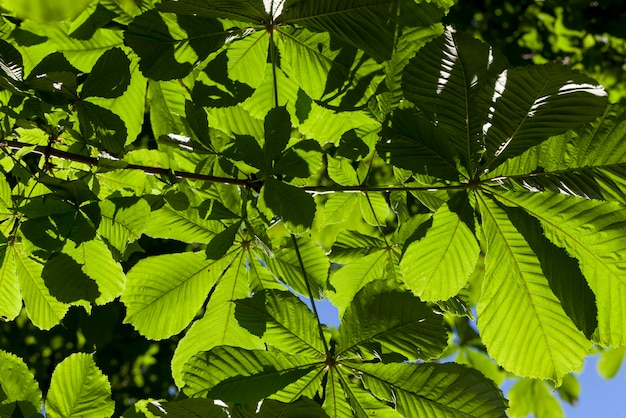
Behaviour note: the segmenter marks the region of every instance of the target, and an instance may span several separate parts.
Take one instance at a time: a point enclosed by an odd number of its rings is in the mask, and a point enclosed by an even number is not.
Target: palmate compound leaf
[[[475,93],[484,81],[493,77],[505,67],[504,59],[493,52],[489,46],[469,36],[456,33],[454,29],[448,27],[443,35],[430,42],[420,50],[404,69],[402,85],[406,98],[418,105],[431,121],[436,121],[438,127],[447,133],[451,146],[458,154],[470,173],[480,153],[480,144],[472,134],[478,131],[478,125],[484,123],[486,111],[475,106]]]
[[[580,268],[596,298],[598,313],[598,329],[593,339],[604,346],[615,346],[624,345],[626,340],[626,310],[623,303],[626,290],[626,282],[624,278],[626,263],[622,255],[626,247],[626,211],[623,206],[617,203],[583,199],[559,194],[538,194],[518,192],[497,193],[497,198],[505,204],[518,206],[539,220],[547,238],[557,246],[563,248],[579,261]]]
[[[433,214],[433,223],[421,240],[411,243],[406,250],[401,261],[401,265],[405,283],[420,298],[427,301],[437,301],[446,300],[459,293],[476,266],[480,250],[471,228],[463,221],[462,216],[470,218],[469,222],[473,222],[472,209],[467,198],[467,194],[463,192],[456,195],[460,198],[454,199],[443,205]],[[455,209],[452,204],[459,204]]]
[[[40,410],[42,402],[42,395],[37,382],[36,382],[32,373],[22,359],[6,351],[0,350],[0,405],[20,401],[26,401],[33,405],[36,410]]]
[[[114,403],[111,399],[111,386],[107,378],[96,365],[92,354],[77,353],[71,355],[62,361],[55,369],[52,375],[50,386],[45,403],[46,413],[50,418],[61,417],[79,416],[89,418],[97,418],[105,416],[112,416],[114,409]]]
[[[191,358],[184,367],[184,374],[185,386],[183,390],[188,397],[207,397],[222,400],[226,402],[246,403],[255,402],[278,392],[311,373],[318,375],[324,370],[324,359],[317,359],[299,355],[289,355],[277,350],[273,351],[249,350],[236,347],[222,346],[206,352],[199,353]]]
[[[236,301],[235,317],[240,325],[251,333],[260,337],[265,342],[282,350],[287,353],[305,355],[309,357],[324,356],[324,346],[319,334],[317,321],[312,311],[296,296],[290,292],[269,289],[263,292],[256,292],[252,298],[241,299]]]
[[[169,254],[154,256],[140,260],[127,274],[127,285],[121,298],[127,309],[125,322],[131,324],[143,335],[152,339],[162,339],[167,338],[181,331],[189,324],[203,304],[210,290],[220,277],[230,262],[230,258],[223,258],[217,261],[207,260],[204,253],[184,252],[186,253]]]
[[[345,361],[345,365],[353,368],[361,378],[365,387],[378,398],[394,403],[398,412],[403,416],[431,418],[451,417],[466,418],[499,418],[506,417],[505,411],[507,403],[501,392],[494,383],[475,370],[455,363],[437,364],[398,364],[375,364],[355,363]]]
[[[349,356],[356,352],[362,352],[367,355],[383,356],[387,354],[398,353],[411,360],[421,359],[425,360],[438,357],[447,345],[447,334],[442,315],[433,311],[430,307],[409,292],[396,290],[394,285],[382,280],[369,284],[355,296],[354,300],[343,316],[340,328],[337,350],[338,356],[345,354]]]
[[[507,370],[522,376],[551,379],[559,384],[564,375],[579,368],[591,345],[566,314],[544,275],[539,260],[522,234],[518,232],[504,210],[488,196],[482,194],[478,196],[483,224],[486,248],[485,265],[485,276],[482,286],[482,294],[478,303],[478,326],[482,339],[491,357]]]
[[[446,131],[454,148],[471,176],[494,168],[508,158],[514,157],[551,137],[590,121],[601,114],[606,104],[606,91],[594,80],[559,64],[509,69],[505,69],[505,63],[486,45],[466,35],[457,34],[449,27],[444,35],[422,48],[406,67],[403,79],[403,86],[407,98],[417,104],[439,128]]]

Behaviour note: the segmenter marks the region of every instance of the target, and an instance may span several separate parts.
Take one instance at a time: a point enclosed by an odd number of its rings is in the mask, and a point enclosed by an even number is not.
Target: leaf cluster
[[[626,239],[626,113],[594,78],[560,63],[514,67],[494,48],[441,22],[452,1],[219,1],[207,0],[119,1],[99,0],[45,25],[24,11],[3,18],[0,40],[1,171],[0,188],[0,318],[44,330],[64,326],[78,309],[89,319],[99,312],[123,312],[123,323],[135,330],[145,352],[110,382],[96,363],[112,357],[100,352],[111,340],[95,338],[93,326],[117,321],[86,321],[77,333],[77,351],[55,365],[43,394],[25,362],[7,351],[0,351],[0,415],[37,416],[43,406],[49,416],[331,416],[505,417],[508,405],[497,385],[507,376],[523,377],[511,392],[511,415],[525,415],[554,402],[548,384],[573,403],[578,393],[571,372],[578,370],[594,345],[620,348],[626,344]],[[143,386],[159,350],[170,364],[172,386],[129,403],[118,393],[124,385]],[[325,304],[338,310],[339,323],[324,323],[320,310]],[[531,391],[546,401],[524,398]],[[133,383],[120,383],[121,376],[132,376]],[[456,362],[438,363],[455,355]]]

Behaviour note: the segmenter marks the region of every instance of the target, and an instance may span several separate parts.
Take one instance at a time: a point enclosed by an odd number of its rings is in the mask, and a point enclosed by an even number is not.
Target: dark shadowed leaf
[[[95,64],[85,82],[81,91],[81,99],[94,96],[106,98],[113,98],[121,96],[126,90],[130,83],[131,76],[129,68],[130,61],[124,52],[119,48],[112,48],[104,53]]]
[[[205,58],[220,47],[226,38],[226,33],[222,25],[218,20],[191,16],[179,16],[178,20],[174,15],[168,14],[163,15],[155,10],[151,10],[134,19],[125,34],[125,43],[133,49],[140,57],[140,68],[144,75],[155,80],[169,80],[183,77],[191,71],[196,62]]]
[[[119,154],[123,151],[127,138],[127,131],[126,126],[120,117],[111,111],[95,104],[83,100],[78,106],[78,114],[81,131],[86,140],[94,139],[105,149],[115,155]]]
[[[311,227],[315,213],[315,202],[312,196],[304,191],[296,187],[269,177],[265,182],[260,197],[260,209],[271,217],[275,216],[281,218],[287,223],[297,228],[302,227],[306,228]]]

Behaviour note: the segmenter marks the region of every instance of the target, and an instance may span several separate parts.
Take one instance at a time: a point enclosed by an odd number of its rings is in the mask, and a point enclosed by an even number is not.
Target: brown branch
[[[378,186],[357,185],[353,186],[300,186],[301,190],[312,193],[349,192],[381,192],[404,191],[420,191],[463,190],[472,186],[468,183],[454,185],[432,186],[404,186],[400,185]],[[259,191],[262,184],[262,179],[235,179],[182,171],[159,167],[154,167],[135,164],[125,164],[121,169],[141,170],[145,173],[161,175],[172,175],[179,178],[226,184],[233,184]],[[36,145],[32,151],[43,155],[47,155],[66,160],[82,163],[91,166],[99,166],[99,161],[108,161],[106,160],[56,149],[46,146]],[[9,140],[0,141],[0,148],[21,149],[34,146],[31,144]]]
[[[255,189],[259,187],[259,180],[238,179],[228,178],[188,172],[159,167],[154,167],[135,164],[127,164],[119,169],[125,169],[140,170],[148,174],[171,175],[180,178],[228,184],[233,184]],[[38,145],[32,151],[47,156],[51,156],[62,159],[82,163],[91,166],[98,166],[101,159],[84,155],[78,154]],[[5,148],[20,149],[34,146],[31,144],[9,140],[5,140],[0,143],[0,147]]]

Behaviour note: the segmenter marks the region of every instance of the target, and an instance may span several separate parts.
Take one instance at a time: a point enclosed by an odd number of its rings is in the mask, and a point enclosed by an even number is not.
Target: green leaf
[[[521,154],[530,147],[543,141],[551,136],[559,134],[590,121],[601,115],[607,102],[606,98],[607,94],[595,80],[555,63],[547,65],[526,67],[503,71],[499,76],[494,88],[497,94],[483,93],[479,99],[479,106],[484,107],[490,106],[489,123],[484,126],[486,150],[486,166],[494,167],[506,159]],[[506,110],[513,108],[524,110],[513,114]]]
[[[597,316],[596,299],[580,269],[578,261],[568,255],[566,251],[557,247],[545,238],[539,222],[518,208],[507,208],[506,212],[515,227],[524,237],[539,259],[544,274],[548,280],[550,287],[560,302],[565,312],[579,329],[590,339],[598,326]]]
[[[8,241],[5,236],[0,234],[0,258],[1,262],[0,266],[0,318],[5,321],[13,321],[19,314],[22,307],[22,299],[20,291],[20,287],[19,278],[17,274],[17,270],[16,259],[13,252],[14,248]]]
[[[302,228],[309,228],[312,224],[316,209],[314,200],[312,196],[303,190],[289,184],[271,178],[267,178],[264,184],[259,197],[259,210],[269,217],[277,216],[283,219],[288,226],[295,229]]]
[[[0,86],[4,88],[17,93],[21,93],[24,89],[23,84],[24,69],[22,57],[19,51],[13,46],[5,40],[0,40],[0,71],[2,72],[0,76]]]
[[[40,410],[42,402],[42,395],[38,385],[32,373],[22,359],[6,351],[0,350],[0,392],[4,395],[2,400],[0,400],[2,404],[19,401],[28,401],[36,410]]]
[[[119,48],[114,48],[107,51],[99,58],[85,82],[81,91],[81,99],[94,96],[106,98],[115,98],[120,96],[125,92],[129,85],[131,80],[131,76],[129,68],[130,61],[124,52]]]
[[[125,124],[119,116],[111,111],[100,106],[86,101],[81,101],[77,108],[81,131],[85,139],[88,140],[95,138],[96,142],[104,149],[115,155],[119,154],[123,151],[127,136],[127,129]]]
[[[100,295],[95,301],[98,305],[103,305],[112,301],[121,294],[125,286],[126,279],[120,264],[114,260],[111,253],[105,243],[99,239],[85,242],[78,245],[68,244],[63,248],[63,252],[68,255],[78,263],[81,267],[81,271],[96,282]]]
[[[168,418],[226,418],[231,416],[225,411],[223,407],[216,405],[213,400],[197,398],[189,398],[171,402],[163,402],[153,401],[148,404],[148,409],[157,416],[165,416]]]
[[[389,207],[383,193],[372,192],[368,192],[359,196],[359,201],[362,215],[364,220],[371,225],[376,226],[385,226],[385,221],[390,211]]]
[[[105,7],[102,3],[98,3],[95,7],[91,5],[72,22],[72,28],[69,34],[72,38],[83,40],[88,40],[95,34],[97,30],[107,25],[114,19],[118,17],[117,13]]]
[[[262,349],[264,346],[260,339],[238,324],[235,314],[235,305],[234,300],[250,297],[250,288],[249,283],[256,270],[259,266],[252,263],[243,250],[234,258],[233,262],[220,279],[211,295],[204,314],[202,318],[194,322],[180,342],[177,347],[172,360],[172,374],[178,387],[184,387],[183,366],[194,355],[200,352],[209,350],[215,347],[224,345],[244,347],[248,349]]]
[[[327,171],[330,178],[336,183],[340,185],[349,186],[357,185],[360,183],[355,169],[351,165],[350,160],[345,158],[334,158],[328,155],[327,160]]]
[[[314,3],[298,2],[289,2],[282,15],[278,17],[279,22],[300,25],[315,32],[327,32],[343,42],[358,47],[379,61],[383,61],[390,58],[395,38],[397,26],[401,22],[414,26],[427,26],[440,20],[444,11],[431,3],[418,4],[407,1],[400,2],[365,0],[354,2],[342,1],[319,1]]]
[[[273,108],[267,115],[264,122],[265,140],[263,149],[266,159],[273,161],[281,154],[286,147],[291,135],[291,118],[285,106]]]
[[[150,216],[150,206],[143,198],[134,202],[133,200],[125,201],[102,200],[100,203],[101,219],[98,232],[111,247],[118,252],[113,256],[118,260],[124,253],[129,243],[136,241],[142,234]]]
[[[377,151],[394,166],[410,170],[414,172],[452,181],[459,181],[460,174],[456,166],[455,155],[456,153],[445,130],[431,123],[422,113],[418,113],[415,109],[395,110],[391,119],[391,127],[382,132],[386,140],[377,144]]]
[[[626,212],[623,206],[616,203],[582,199],[563,195],[521,193],[510,192],[497,194],[500,201],[522,207],[528,213],[539,220],[547,238],[556,245],[567,250],[570,255],[578,259],[580,268],[596,298],[598,313],[598,329],[594,339],[603,345],[623,345],[626,337],[626,310],[620,300],[626,289],[626,283],[623,272],[626,268],[626,263],[618,255],[626,244],[624,240]]]
[[[286,244],[279,250],[274,252],[273,256],[265,256],[264,258],[269,270],[273,273],[275,277],[283,282],[300,294],[309,296],[306,283],[307,281],[311,289],[312,295],[315,299],[320,299],[326,286],[330,264],[324,253],[324,250],[312,240],[301,237],[297,239],[297,250],[292,240]],[[298,251],[301,257],[306,276],[303,275],[302,269],[298,256]]]
[[[58,252],[51,255],[45,264],[41,274],[46,286],[49,290],[52,296],[60,302],[73,304],[82,300],[93,304],[101,294],[95,281],[85,274],[81,269],[81,265],[69,255],[61,252]]]
[[[248,350],[235,347],[221,346],[207,352],[199,353],[187,362],[184,369],[184,376],[186,385],[183,389],[186,394],[191,397],[208,397],[230,402],[245,403],[256,402],[279,391],[307,374],[314,369],[324,367],[323,358],[319,363],[312,362],[310,358],[284,354],[279,351],[272,351]]]
[[[106,377],[100,370],[95,363],[91,354],[77,353],[69,356],[58,365],[53,372],[45,407],[48,416],[54,417],[80,416],[93,418],[112,415],[114,411],[114,403],[111,399],[111,387]]]
[[[334,273],[331,277],[331,285],[328,297],[339,311],[340,316],[343,316],[345,310],[348,308],[354,297],[361,289],[371,282],[389,277],[388,267],[397,264],[398,255],[391,250],[386,250],[382,248],[374,250],[371,254],[364,255],[349,263]]]
[[[253,51],[257,51],[262,47],[263,41],[250,46],[248,40],[255,36],[247,36],[242,41],[238,41],[209,61],[203,71],[196,80],[191,95],[195,104],[207,107],[218,107],[235,106],[250,97],[254,91],[246,82],[259,84],[265,77],[265,71],[249,71],[247,70],[259,64],[248,62],[246,58],[250,55],[246,47],[252,47]],[[237,57],[232,59],[241,59],[242,62],[231,62],[230,57],[243,49],[241,57]],[[259,66],[264,68],[267,57],[267,42],[265,42],[265,57]],[[251,59],[261,58],[255,56]],[[246,67],[240,69],[241,65]],[[243,80],[243,83],[236,80]]]
[[[249,29],[240,34],[242,37],[230,45],[226,52],[228,58],[227,71],[228,76],[234,81],[243,83],[253,88],[258,87],[265,78],[265,73],[261,71],[250,71],[251,68],[263,68],[267,60],[269,47],[270,37],[267,30],[257,30],[251,33]]]
[[[43,280],[42,275],[43,265],[29,254],[24,253],[22,249],[12,244],[4,257],[10,256],[15,258],[16,273],[19,279],[23,298],[26,310],[30,319],[34,325],[41,329],[49,329],[58,324],[64,317],[69,307],[69,305],[60,302],[51,295]]]
[[[191,243],[196,242],[207,243],[213,239],[217,234],[223,230],[222,224],[215,220],[206,220],[202,218],[196,208],[190,208],[184,211],[176,211],[170,205],[166,205],[161,208],[152,212],[148,223],[145,228],[144,233],[149,236],[156,238],[173,239]]]
[[[342,386],[342,377],[340,374],[339,368],[331,367],[327,373],[327,380],[325,388],[325,395],[324,402],[322,406],[328,415],[329,417],[336,418],[348,416],[352,416],[353,412],[351,407],[346,398],[346,395]]]
[[[476,106],[475,92],[487,81],[504,69],[504,60],[487,45],[467,35],[459,34],[449,27],[442,36],[438,37],[420,50],[404,69],[402,87],[407,98],[418,106],[438,128],[444,130],[448,135],[439,135],[451,143],[438,145],[438,149],[453,148],[471,173],[474,161],[481,152],[481,145],[476,136],[480,133],[481,124],[486,122],[487,111]],[[448,155],[444,150],[444,161],[449,161]],[[422,123],[423,128],[433,129]],[[435,167],[445,168],[440,163]]]
[[[262,338],[265,342],[274,346],[287,353],[316,358],[323,358],[324,346],[319,336],[316,317],[303,302],[290,292],[274,290],[267,290],[263,292],[256,292],[252,298],[241,299],[236,301],[235,317],[241,326],[253,334]]]
[[[339,355],[345,352],[349,352],[359,347],[365,350],[377,351],[379,355],[394,353],[400,354],[411,360],[436,358],[447,345],[447,332],[441,315],[436,313],[424,303],[408,292],[402,292],[390,289],[388,284],[383,281],[377,281],[367,286],[356,295],[352,303],[343,315],[337,350]],[[377,343],[383,349],[376,348]]]
[[[477,242],[471,230],[448,205],[444,204],[433,214],[433,223],[421,240],[411,243],[407,248],[402,258],[401,265],[405,283],[415,294],[424,300],[431,301],[438,301],[445,300],[459,293],[476,266],[480,250]],[[471,213],[472,209],[466,197],[461,205],[460,212]]]
[[[327,418],[328,416],[320,406],[318,403],[311,399],[302,396],[300,399],[290,403],[285,403],[270,399],[263,400],[258,413],[257,414],[259,418],[272,418],[276,417],[287,418]]]
[[[354,110],[360,106],[364,105],[375,91],[383,76],[381,65],[377,63],[362,52],[350,46],[341,48],[328,33],[316,33],[300,28],[295,28],[287,26],[278,26],[277,31],[276,41],[281,57],[281,65],[287,75],[293,77],[303,91],[311,98],[337,108]],[[329,114],[333,112],[323,112]]]
[[[168,80],[182,78],[190,72],[197,61],[202,61],[212,52],[216,51],[226,40],[227,33],[220,22],[216,19],[181,15],[161,14],[155,10],[150,10],[134,19],[125,32],[125,44],[132,48],[140,58],[140,69],[145,76],[155,80]]]
[[[560,404],[551,392],[551,388],[549,388],[545,382],[539,380],[529,379],[522,379],[515,383],[508,393],[508,397],[510,401],[509,415],[514,418],[522,418],[532,414],[536,417],[557,418],[564,418],[565,416]]]
[[[562,385],[557,388],[560,397],[571,405],[575,406],[578,402],[580,394],[581,387],[579,382],[575,374],[571,373],[564,377]]]
[[[554,137],[530,149],[523,154],[508,161],[489,174],[505,182],[505,186],[512,189],[564,193],[589,199],[610,200],[626,203],[626,183],[623,179],[626,168],[626,149],[623,145],[626,134],[626,113],[622,107],[612,104],[601,117],[573,131]]]
[[[579,368],[591,345],[566,314],[542,272],[540,262],[521,233],[516,230],[503,209],[487,197],[479,196],[486,246],[485,266],[486,270],[478,307],[478,328],[490,356],[506,369],[518,375],[554,380],[558,384],[564,375]],[[539,351],[544,353],[540,358],[535,354]]]
[[[482,373],[487,378],[496,383],[496,385],[502,385],[507,374],[490,358],[484,353],[468,347],[460,347],[459,354],[454,361],[459,364],[463,364]]]
[[[349,375],[346,373],[339,373],[346,398],[354,413],[347,416],[352,415],[363,418],[373,416],[379,416],[389,418],[399,418],[403,416],[391,407],[391,402],[386,402],[372,395],[370,391],[363,388],[361,382],[355,379],[353,375]]]
[[[485,418],[499,418],[504,416],[507,403],[499,389],[489,380],[477,371],[455,363],[439,364],[361,364],[346,362],[347,366],[353,367],[360,372],[365,387],[378,397],[391,401],[395,401],[397,410],[404,416],[417,416],[427,418],[439,418],[445,416]]]
[[[229,19],[250,23],[265,24],[270,18],[262,0],[234,0],[226,2],[220,1],[215,1],[207,2],[200,0],[164,0],[157,8],[162,11],[196,16]]]
[[[223,231],[217,234],[207,245],[205,252],[208,259],[217,260],[223,257],[233,245],[237,234],[241,228],[242,221],[241,220],[229,226]]]
[[[4,418],[5,417],[9,418],[16,417],[41,417],[42,415],[38,413],[36,408],[29,402],[25,401],[18,401],[16,402],[8,403],[0,405],[0,417]]]
[[[222,151],[223,155],[234,160],[242,161],[254,167],[266,172],[269,172],[271,166],[267,158],[265,158],[263,150],[255,138],[249,135],[236,135],[234,140],[230,146]]]
[[[210,290],[222,274],[229,260],[225,259],[217,261],[207,260],[202,253],[185,252],[187,253],[167,254],[141,259],[128,273],[126,286],[121,299],[127,308],[125,322],[131,324],[143,335],[152,339],[162,339],[167,338],[181,331],[189,324],[203,304]]]
[[[626,347],[617,347],[615,348],[610,348],[605,351],[601,352],[600,357],[597,364],[597,371],[602,377],[606,379],[610,379],[615,377],[619,371],[624,359],[626,352]]]

